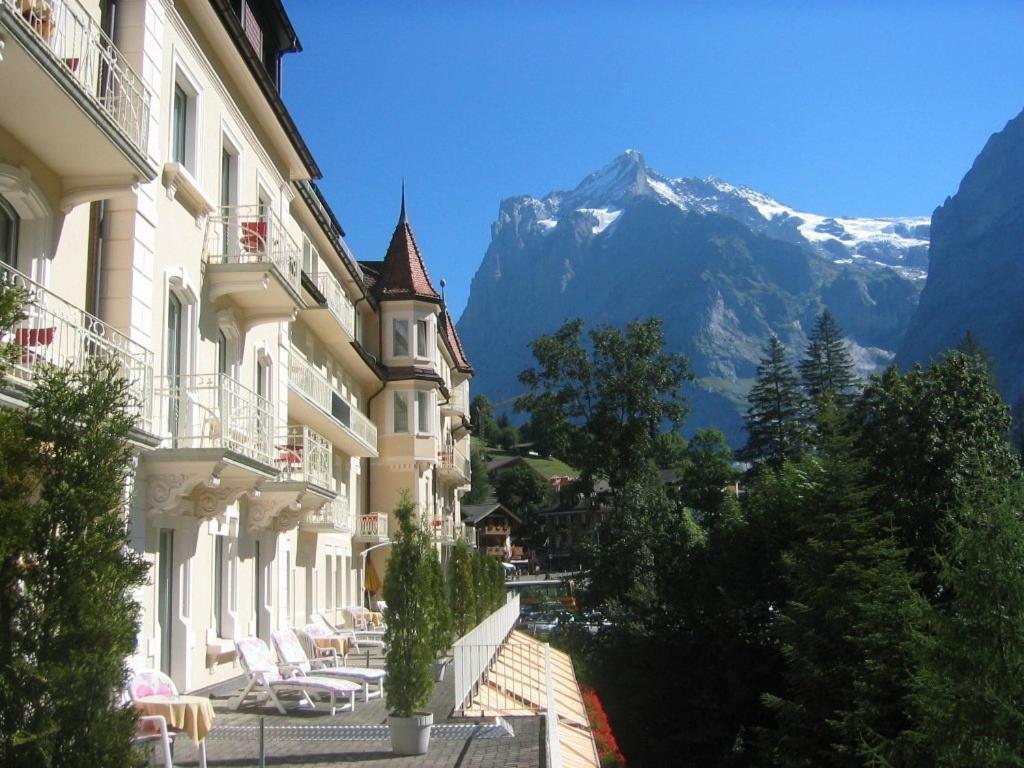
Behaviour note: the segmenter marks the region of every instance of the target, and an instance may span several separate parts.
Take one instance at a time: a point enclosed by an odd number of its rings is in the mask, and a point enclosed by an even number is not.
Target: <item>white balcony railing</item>
[[[388,535],[388,515],[381,513],[369,513],[358,516],[358,524],[356,535],[362,538],[373,539],[386,539]]]
[[[279,217],[264,205],[221,207],[207,219],[204,253],[206,261],[211,264],[263,264],[273,266],[281,276],[297,293],[301,284],[300,266],[301,262],[301,250],[283,225]]]
[[[455,413],[468,415],[468,404],[466,401],[466,391],[462,386],[451,388],[448,404],[445,408]]]
[[[348,497],[340,493],[336,498],[317,510],[309,512],[301,525],[309,530],[328,531],[342,533],[352,533],[351,516]]]
[[[370,420],[347,401],[331,384],[325,376],[297,355],[292,354],[289,364],[289,383],[299,392],[372,450],[377,451],[377,431],[375,426]]]
[[[456,712],[460,713],[469,706],[474,696],[479,691],[486,671],[490,668],[515,626],[520,614],[520,597],[516,593],[513,597],[464,636],[456,641],[453,647],[455,680],[454,687],[454,707]]]
[[[16,355],[9,375],[14,379],[30,386],[42,365],[70,366],[73,370],[83,370],[90,358],[113,361],[127,381],[140,428],[152,432],[153,368],[152,352],[88,313],[53,294],[14,268],[0,263],[0,284],[20,287],[25,293],[27,303],[23,318],[16,324],[8,341],[20,349]]]
[[[48,51],[56,65],[63,68],[71,77],[84,95],[102,110],[140,153],[146,155],[152,98],[149,90],[113,42],[102,30],[96,21],[77,0],[0,0],[0,5],[6,5],[12,16],[29,29]]]
[[[352,303],[334,276],[328,272],[320,272],[310,276],[317,288],[325,297],[328,308],[341,326],[351,338],[355,339],[355,311]]]
[[[304,482],[328,489],[333,486],[332,467],[332,447],[329,441],[305,425],[285,427],[278,432],[275,445],[277,465],[280,471],[280,480],[284,482]]]
[[[267,465],[277,465],[277,459],[274,446],[275,430],[271,403],[226,374],[184,375],[160,378],[156,392],[160,411],[158,427],[168,436],[163,447],[180,449],[193,448],[219,448],[233,451]]]
[[[443,470],[455,471],[468,481],[471,477],[470,460],[463,451],[450,444],[439,452],[439,468]]]

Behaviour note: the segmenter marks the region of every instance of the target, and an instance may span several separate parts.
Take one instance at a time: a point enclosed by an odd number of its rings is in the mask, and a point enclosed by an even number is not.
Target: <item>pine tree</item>
[[[812,404],[827,394],[831,394],[838,405],[849,405],[856,391],[857,385],[853,362],[848,350],[841,330],[829,310],[825,309],[818,318],[805,352],[805,356],[798,366],[805,393]]]
[[[749,439],[741,454],[744,459],[759,464],[779,466],[784,460],[797,458],[806,446],[807,437],[804,422],[806,403],[791,365],[786,359],[786,349],[774,334],[765,347],[766,356],[761,361],[757,370],[757,378],[748,398],[749,405],[745,421]]]
[[[803,487],[792,489],[801,499],[802,515],[795,543],[787,558],[791,594],[776,618],[774,632],[785,656],[785,691],[779,696],[766,696],[766,704],[778,714],[778,726],[765,732],[765,744],[771,764],[781,766],[856,768],[865,765],[868,752],[877,755],[898,752],[909,724],[905,712],[910,690],[907,670],[913,591],[887,517],[869,505],[864,483],[865,464],[854,455],[855,436],[828,394],[822,401],[817,452],[799,463]]]
[[[935,755],[929,764],[946,768],[982,768],[1020,766],[1024,752],[1024,620],[1024,521],[1024,489],[1017,483],[1009,488],[1001,484],[964,503],[951,537],[952,546],[941,558],[940,579],[948,599],[940,604],[924,604],[927,631],[918,633],[918,671],[916,702],[920,725],[917,736]]]

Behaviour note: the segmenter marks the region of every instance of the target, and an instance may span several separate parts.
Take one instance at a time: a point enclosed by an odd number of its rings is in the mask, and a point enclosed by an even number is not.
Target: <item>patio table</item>
[[[185,695],[172,696],[168,695],[154,695],[135,699],[134,704],[141,713],[147,715],[160,715],[164,717],[169,727],[186,733],[195,744],[200,745],[211,728],[215,713],[210,699],[206,697]]]

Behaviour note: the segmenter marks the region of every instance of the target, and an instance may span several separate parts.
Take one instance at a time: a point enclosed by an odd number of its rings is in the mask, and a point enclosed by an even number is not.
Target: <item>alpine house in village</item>
[[[406,489],[443,554],[461,532],[460,493],[469,486],[468,383],[473,371],[413,237],[404,208],[383,262],[358,263],[344,242],[342,228],[313,181],[321,174],[280,96],[282,57],[301,46],[279,0],[0,0],[0,277],[27,289],[31,302],[11,341],[24,349],[4,386],[4,403],[17,407],[41,362],[81,366],[91,354],[117,361],[137,400],[136,471],[127,494],[130,543],[151,563],[150,583],[139,591],[142,625],[132,666],[166,671],[182,691],[200,688],[239,675],[234,640],[308,622],[319,612],[340,620],[342,607],[361,604],[381,586],[393,522],[388,513]]]

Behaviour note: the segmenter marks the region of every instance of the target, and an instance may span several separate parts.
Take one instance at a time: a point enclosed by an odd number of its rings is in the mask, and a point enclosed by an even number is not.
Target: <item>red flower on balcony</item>
[[[597,748],[600,765],[604,768],[625,768],[626,764],[625,757],[620,752],[605,711],[595,691],[587,686],[581,686],[581,693]]]

